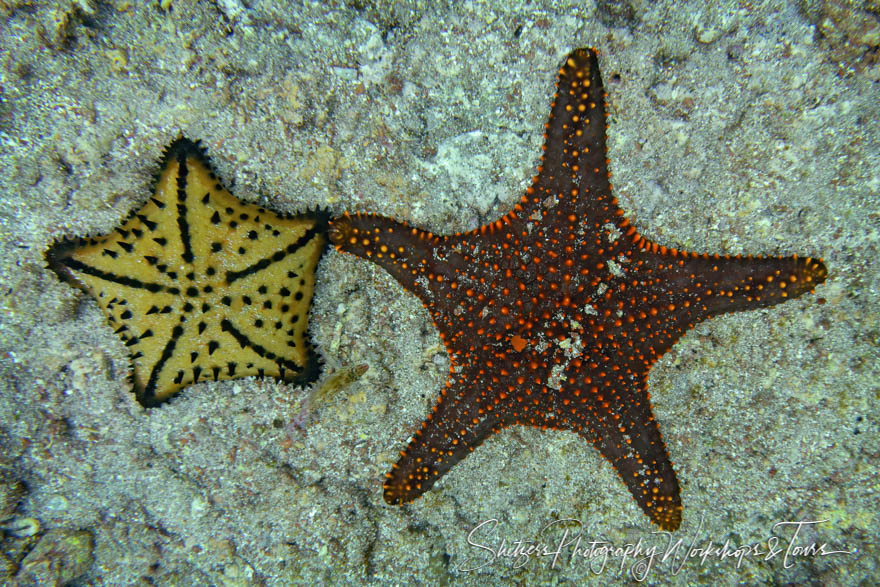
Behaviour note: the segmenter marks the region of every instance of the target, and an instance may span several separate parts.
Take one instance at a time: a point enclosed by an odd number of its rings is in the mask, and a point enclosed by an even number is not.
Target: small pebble
[[[16,538],[23,538],[36,535],[40,530],[40,523],[38,519],[30,517],[14,517],[3,521],[0,526],[4,533]]]

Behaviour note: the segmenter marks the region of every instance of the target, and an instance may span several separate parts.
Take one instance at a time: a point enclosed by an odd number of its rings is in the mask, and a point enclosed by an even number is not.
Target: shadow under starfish
[[[440,237],[383,216],[348,214],[331,221],[330,237],[337,249],[378,263],[425,304],[450,355],[450,375],[437,403],[387,476],[384,498],[390,505],[414,500],[491,434],[511,425],[570,430],[586,438],[611,462],[644,512],[663,530],[677,530],[682,514],[679,485],[651,407],[647,387],[650,368],[686,331],[704,319],[723,313],[772,306],[812,290],[825,280],[827,272],[822,260],[796,257],[710,256],[663,247],[642,237],[625,217],[612,194],[606,157],[606,104],[596,50],[579,48],[568,56],[559,72],[557,91],[545,131],[544,153],[537,175],[520,202],[505,216],[472,232]]]

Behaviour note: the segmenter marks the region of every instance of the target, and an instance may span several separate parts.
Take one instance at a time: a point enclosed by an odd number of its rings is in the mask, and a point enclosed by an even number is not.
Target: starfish
[[[813,290],[827,275],[822,260],[796,257],[711,256],[669,248],[647,240],[627,220],[613,195],[606,155],[606,105],[596,50],[580,48],[569,55],[560,70],[538,173],[519,203],[503,217],[472,232],[440,237],[389,218],[368,214],[344,215],[331,221],[330,238],[336,248],[379,264],[425,304],[451,358],[449,377],[434,408],[387,475],[383,496],[390,505],[415,499],[492,434],[513,425],[574,431],[591,442],[614,467],[643,511],[662,529],[672,531],[680,526],[682,510],[678,481],[651,407],[647,381],[651,367],[686,331],[702,320],[722,313],[771,306]]]
[[[314,288],[316,266],[326,246],[326,212],[316,211],[294,216],[277,214],[237,199],[221,185],[199,143],[180,137],[171,143],[162,158],[153,196],[118,228],[106,236],[73,239],[55,245],[46,252],[49,265],[61,278],[93,295],[117,334],[132,351],[133,385],[138,401],[146,407],[163,402],[186,386],[207,379],[219,380],[250,376],[268,376],[301,385],[315,380],[321,370],[308,336],[308,312]]]

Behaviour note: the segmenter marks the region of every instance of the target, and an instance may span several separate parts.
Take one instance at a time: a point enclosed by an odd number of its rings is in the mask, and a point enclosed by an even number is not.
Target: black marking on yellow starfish
[[[639,235],[613,197],[607,166],[605,96],[595,50],[574,50],[560,69],[557,92],[545,130],[544,155],[533,184],[513,210],[498,220],[469,233],[440,237],[389,218],[360,214],[332,219],[330,237],[337,249],[376,262],[425,303],[450,355],[450,374],[436,404],[386,477],[385,500],[394,505],[415,499],[492,434],[512,425],[571,430],[590,441],[613,465],[644,512],[663,530],[677,530],[683,515],[678,482],[650,404],[648,377],[651,367],[685,332],[699,322],[722,313],[771,306],[804,294],[825,280],[827,272],[821,259],[713,256],[669,249]]]
[[[113,232],[103,237],[72,239],[52,246],[46,254],[50,266],[60,277],[94,296],[114,329],[131,350],[134,388],[138,399],[145,407],[161,403],[189,384],[209,379],[218,380],[249,376],[268,376],[300,385],[316,380],[321,368],[308,336],[308,314],[315,284],[315,269],[326,246],[327,213],[319,210],[293,216],[281,215],[239,200],[223,187],[199,144],[181,137],[170,144],[163,156],[154,195]]]

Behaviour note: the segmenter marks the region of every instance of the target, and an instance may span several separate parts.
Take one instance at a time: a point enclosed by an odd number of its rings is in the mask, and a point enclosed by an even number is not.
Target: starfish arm
[[[415,433],[398,461],[387,475],[384,487],[384,497],[386,502],[393,505],[412,501],[428,490],[457,463],[467,456],[489,436],[501,429],[502,425],[496,405],[491,399],[491,388],[487,389],[488,382],[477,372],[466,375],[462,373],[454,374],[441,391],[440,398],[427,418]]]
[[[575,431],[594,445],[615,469],[645,514],[662,529],[672,531],[680,525],[682,508],[678,481],[657,423],[654,417],[647,388],[647,370],[622,374],[618,371],[590,371],[585,375],[580,361],[575,361],[567,368],[565,384],[555,398],[555,427]]]
[[[605,93],[598,64],[598,53],[591,48],[573,50],[559,71],[556,91],[548,121],[545,125],[543,152],[538,170],[531,186],[511,215],[525,225],[531,221],[556,219],[595,223],[600,226],[607,222],[622,223],[622,215],[613,196],[607,162]]]
[[[468,265],[466,257],[449,246],[448,239],[383,216],[358,213],[354,215],[346,214],[331,221],[329,237],[336,249],[372,261],[386,270],[406,289],[416,295],[430,312],[442,334],[447,333],[442,326],[449,322],[443,315],[442,305],[451,298],[459,286],[458,275],[466,272]]]
[[[651,364],[661,356],[689,329],[702,320],[725,313],[773,306],[811,291],[825,280],[828,271],[820,259],[797,257],[710,256],[669,250],[643,240],[642,246],[619,271],[623,271],[623,278],[617,281],[606,302],[607,308],[624,307],[623,316],[603,335],[622,344],[624,340],[620,335],[629,337],[620,348],[631,349],[630,356],[637,363]]]
[[[644,513],[663,530],[674,531],[680,526],[682,506],[678,481],[656,421],[653,416],[646,392],[641,392],[643,400],[639,407],[628,406],[619,421],[611,422],[607,419],[590,430],[584,429],[580,433],[588,439],[595,435],[594,445],[611,464],[622,479]]]
[[[789,257],[715,256],[691,254],[689,258],[674,263],[666,262],[666,273],[660,277],[669,281],[665,288],[672,303],[690,300],[698,313],[704,313],[708,317],[726,313],[773,306],[813,291],[815,287],[826,280],[827,270],[822,260],[794,255]]]

